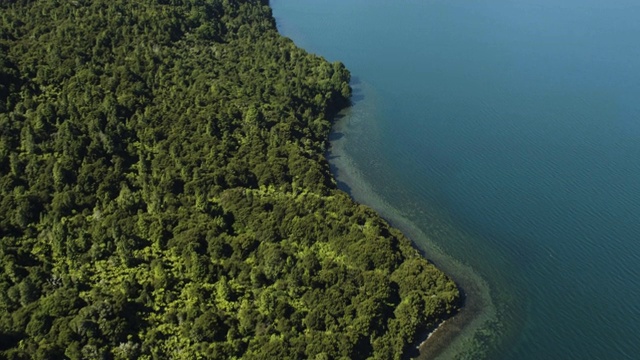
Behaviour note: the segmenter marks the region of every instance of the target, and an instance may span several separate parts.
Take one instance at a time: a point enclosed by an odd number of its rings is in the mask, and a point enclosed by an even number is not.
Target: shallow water
[[[342,60],[354,76],[355,104],[336,125],[329,157],[338,181],[359,201],[372,205],[403,230],[439,265],[463,281],[476,284],[485,309],[458,341],[452,342],[443,359],[454,355],[503,359],[634,359],[640,351],[640,285],[637,280],[640,274],[640,141],[640,43],[640,3],[624,0],[599,1],[591,0],[438,1],[328,0],[271,1],[280,30],[304,48],[334,61]]]

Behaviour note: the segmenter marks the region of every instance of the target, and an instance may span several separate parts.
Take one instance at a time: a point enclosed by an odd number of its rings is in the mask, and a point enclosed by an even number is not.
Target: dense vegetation
[[[417,334],[455,311],[459,293],[452,281],[417,254],[406,239],[367,208],[356,204],[335,186],[323,155],[332,117],[350,97],[349,74],[341,63],[331,64],[298,48],[277,34],[268,4],[255,0],[17,0],[0,2],[0,341],[0,357],[10,359],[263,358],[398,358]]]

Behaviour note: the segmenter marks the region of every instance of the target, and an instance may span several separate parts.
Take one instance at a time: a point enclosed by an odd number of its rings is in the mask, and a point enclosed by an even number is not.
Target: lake
[[[538,359],[633,359],[640,355],[640,99],[640,3],[636,1],[552,0],[407,0],[394,2],[387,0],[271,0],[279,30],[300,46],[331,61],[342,61],[353,74],[354,103],[336,123],[328,156],[339,185],[359,201],[373,207],[408,234],[426,256],[474,292],[477,303],[468,323],[455,339],[448,339],[443,358]]]

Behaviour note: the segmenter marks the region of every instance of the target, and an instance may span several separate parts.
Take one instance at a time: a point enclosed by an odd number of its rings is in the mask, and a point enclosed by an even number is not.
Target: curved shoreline
[[[349,136],[349,125],[355,119],[348,117],[353,105],[341,111],[334,117],[325,157],[329,162],[332,176],[337,182],[339,188],[347,193],[357,202],[371,207],[392,226],[400,230],[412,243],[420,254],[455,281],[460,289],[463,298],[461,311],[444,320],[436,328],[423,332],[415,343],[419,353],[417,359],[450,359],[465,354],[474,354],[470,358],[478,358],[480,354],[488,352],[487,337],[496,336],[497,311],[487,282],[467,265],[456,260],[442,251],[435,242],[399,209],[386,202],[379,193],[373,191],[371,184],[364,178],[346,151],[344,142]],[[358,94],[355,88],[352,98],[356,105],[361,101],[366,101],[362,93]],[[352,87],[365,86],[352,77]],[[287,36],[282,29],[278,22],[278,30],[281,35]],[[490,327],[495,328],[486,332],[481,330]]]
[[[458,313],[442,322],[436,329],[422,334],[416,344],[419,352],[418,359],[449,359],[465,354],[474,354],[474,358],[487,351],[487,345],[478,343],[477,335],[484,328],[496,323],[497,311],[490,294],[489,284],[467,265],[455,260],[445,253],[415,224],[404,215],[401,210],[394,207],[373,190],[371,185],[362,175],[345,150],[344,142],[349,138],[349,117],[347,108],[333,123],[330,144],[326,156],[331,166],[332,174],[342,190],[346,192],[356,201],[370,207],[380,214],[390,225],[398,229],[408,237],[423,256],[454,280],[463,294],[463,305]]]

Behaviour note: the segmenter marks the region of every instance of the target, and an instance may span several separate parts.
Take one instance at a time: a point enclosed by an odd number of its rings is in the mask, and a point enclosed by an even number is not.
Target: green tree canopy
[[[18,0],[0,2],[0,309],[0,357],[10,359],[280,358],[399,358],[419,331],[456,312],[459,295],[455,284],[418,254],[408,241],[371,210],[355,203],[335,186],[324,153],[333,115],[349,103],[349,74],[345,67],[305,52],[278,34],[267,2],[254,0]]]

